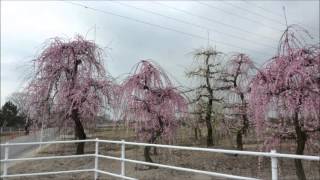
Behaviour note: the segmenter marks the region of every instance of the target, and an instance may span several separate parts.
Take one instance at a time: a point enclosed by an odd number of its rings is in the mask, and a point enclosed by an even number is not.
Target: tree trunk
[[[151,162],[152,163],[153,162],[150,156],[150,152],[151,148],[150,146],[145,146],[144,151],[144,157],[146,162]]]
[[[79,140],[83,140],[86,139],[86,134],[85,134],[83,126],[80,120],[79,115],[78,109],[74,109],[72,112],[72,118],[75,123],[75,138]],[[84,154],[84,147],[85,143],[83,142],[79,142],[81,143],[77,143],[76,155],[77,154]]]
[[[195,127],[194,130],[195,140],[198,140],[198,130],[197,129],[199,128]]]
[[[201,128],[198,128],[199,134],[199,138],[202,138],[202,135]]]
[[[213,131],[211,126],[211,122],[209,123],[210,122],[205,123],[207,124],[207,145],[208,147],[213,146]]]
[[[237,146],[238,151],[239,150],[243,150],[243,143],[242,136],[242,132],[243,131],[239,130],[238,129],[236,138]]]
[[[146,162],[151,162],[151,163],[153,162],[150,156],[150,152],[151,148],[150,146],[145,146],[144,151],[144,157]],[[160,131],[159,131],[151,137],[148,142],[148,143],[153,144],[151,143],[155,143],[156,140],[159,136],[160,138]]]
[[[30,126],[31,124],[29,119],[27,119],[24,129],[25,129],[25,135],[29,135],[30,131]]]
[[[296,141],[297,143],[296,154],[301,155],[303,155],[306,141],[307,140],[307,136],[305,132],[303,131],[302,130],[298,120],[298,111],[296,111],[294,118],[295,130],[297,137]],[[295,162],[296,174],[299,180],[306,180],[305,172],[304,171],[302,161],[299,159],[295,159]]]
[[[242,93],[240,93],[241,103],[242,101],[242,106],[244,107],[245,111],[244,113],[243,111],[242,118],[242,125],[241,129],[237,131],[237,149],[239,150],[243,150],[243,135],[246,135],[248,131],[249,127],[249,122],[248,117],[246,112],[247,108],[244,94]]]
[[[152,134],[152,135],[148,142],[149,143],[151,144],[156,142],[156,141],[161,135],[163,131],[164,125],[163,126],[163,122],[160,115],[158,118],[158,119],[160,127],[161,128],[157,130],[155,134]],[[146,145],[144,149],[144,153],[145,161],[147,162],[151,162],[151,163],[153,162],[150,156],[150,153],[151,147],[147,146]],[[158,167],[151,166],[148,168],[156,168]]]
[[[296,141],[297,143],[296,154],[301,155],[305,154],[304,153],[305,144],[307,139],[307,137],[306,133],[302,131],[300,126],[296,126],[295,128],[297,136],[297,140]],[[299,180],[306,180],[305,171],[304,173],[303,165],[301,159],[295,159],[295,162],[296,174]]]
[[[158,155],[157,148],[155,147],[153,147],[153,153],[154,155]]]
[[[80,120],[79,113],[79,109],[72,105],[71,107],[75,109],[72,110],[71,117],[75,124],[75,139],[80,140],[82,140],[86,139],[86,134],[85,134],[83,126]],[[71,83],[70,92],[74,89],[77,78],[78,70],[78,65],[81,64],[81,60],[79,59],[77,59],[74,64],[73,71],[68,72],[71,77],[71,80],[67,75],[67,80],[72,82]],[[84,149],[85,143],[83,142],[79,142],[81,143],[76,143],[77,145],[76,154],[84,154]],[[72,51],[74,51],[74,50],[73,48]],[[73,56],[74,54],[74,52],[73,52]],[[70,101],[72,99],[71,97]]]
[[[205,120],[207,128],[207,145],[208,147],[213,146],[213,132],[211,120],[212,106],[212,99],[209,99]]]
[[[209,61],[210,55],[207,55],[205,63],[206,63],[206,83],[207,87],[206,88],[209,95],[207,109],[206,108],[206,113],[205,120],[207,128],[207,145],[208,147],[213,146],[213,136],[211,118],[212,113],[213,97],[213,92],[210,81],[210,70]]]
[[[153,159],[152,161],[150,154],[151,147],[149,146],[145,146],[144,149],[144,157],[146,162],[148,162],[153,163]],[[148,142],[149,143],[154,143],[158,137],[160,137],[161,134],[159,130],[156,134],[157,135],[155,135],[152,137],[151,138]],[[149,169],[156,169],[159,167],[153,166],[148,166]]]

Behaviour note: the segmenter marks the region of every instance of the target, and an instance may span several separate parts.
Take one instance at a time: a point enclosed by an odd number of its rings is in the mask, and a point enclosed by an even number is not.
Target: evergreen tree
[[[23,116],[19,116],[18,113],[17,107],[10,101],[7,101],[2,108],[0,115],[0,122],[1,126],[16,127],[20,127],[24,125],[24,118]]]

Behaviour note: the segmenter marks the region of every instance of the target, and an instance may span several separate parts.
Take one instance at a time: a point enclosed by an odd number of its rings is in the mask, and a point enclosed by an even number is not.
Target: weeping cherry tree
[[[320,105],[320,49],[318,44],[309,46],[305,45],[306,31],[298,26],[292,25],[287,28],[283,34],[280,41],[278,54],[267,63],[258,73],[253,80],[251,86],[251,90],[249,102],[252,112],[253,122],[256,126],[257,133],[265,139],[265,145],[268,149],[275,148],[280,144],[282,140],[289,139],[294,139],[296,142],[296,154],[304,155],[305,146],[309,145],[310,149],[315,148],[319,153],[320,123],[320,113],[319,109]],[[296,159],[295,164],[297,177],[301,180],[306,179],[301,160]],[[273,119],[267,117],[273,115]]]
[[[135,71],[124,80],[120,87],[119,93],[121,92],[120,98],[121,104],[122,119],[126,121],[129,125],[133,126],[139,138],[148,143],[155,143],[160,137],[165,140],[172,140],[179,124],[179,120],[187,110],[187,101],[174,86],[164,71],[160,67],[149,61],[143,60],[137,64]],[[152,162],[150,155],[150,147],[146,146],[144,150],[144,157],[147,162]]]
[[[86,40],[82,36],[77,36],[71,40],[64,40],[60,38],[55,38],[46,43],[44,48],[34,61],[34,65],[35,73],[32,79],[25,89],[28,94],[28,104],[29,106],[28,113],[31,118],[51,126],[65,127],[74,126],[75,134],[76,139],[86,139],[84,128],[94,124],[96,115],[101,111],[104,104],[109,102],[112,84],[110,80],[106,75],[102,60],[102,50],[93,42]],[[84,154],[84,143],[78,143],[76,153],[79,154]],[[56,118],[51,118],[56,114],[61,114]]]

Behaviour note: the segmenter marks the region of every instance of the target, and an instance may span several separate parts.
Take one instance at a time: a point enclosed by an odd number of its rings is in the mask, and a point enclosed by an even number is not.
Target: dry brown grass
[[[234,156],[216,153],[210,153],[189,151],[173,150],[158,148],[158,155],[151,155],[155,162],[165,164],[210,171],[238,175],[254,177],[259,177],[265,179],[270,179],[270,159],[265,159],[262,163],[259,171],[258,164],[258,158],[250,156]],[[46,160],[27,162],[22,162],[9,169],[9,173],[20,173],[65,170],[94,168],[94,158],[82,158],[80,159]],[[130,163],[126,163],[126,175],[128,176],[146,180],[178,180],[182,179],[191,180],[195,179],[204,180],[219,179],[203,175],[159,168],[150,170],[138,170],[141,166]],[[136,141],[135,133],[131,130],[122,128],[106,128],[95,131],[95,136],[101,139],[119,140],[124,139],[127,141]],[[205,137],[197,141],[194,138],[190,129],[186,128],[180,128],[174,144],[188,146],[200,146],[205,147]],[[75,154],[75,144],[60,144],[58,145],[52,145],[47,147],[35,156],[45,156],[58,155]],[[43,180],[56,179],[77,179],[82,180],[89,179],[93,179],[93,173],[79,173],[77,174],[40,176],[39,177],[19,178],[24,180],[39,179]],[[280,160],[280,179],[296,179],[294,164],[294,160]],[[103,159],[99,158],[99,165],[100,169],[119,174],[120,172],[120,161]],[[304,166],[308,179],[318,179],[320,176],[319,170],[320,166],[320,162],[313,162],[305,161]],[[99,151],[102,154],[120,157],[120,145],[100,144]],[[126,158],[139,160],[143,160],[143,149],[140,147],[126,146]],[[230,149],[231,147],[229,140],[223,138],[216,147]],[[252,139],[246,141],[251,143],[245,146],[246,150],[257,150],[257,146]],[[85,153],[94,153],[94,143],[86,143]],[[99,179],[118,179],[105,175],[101,175]]]

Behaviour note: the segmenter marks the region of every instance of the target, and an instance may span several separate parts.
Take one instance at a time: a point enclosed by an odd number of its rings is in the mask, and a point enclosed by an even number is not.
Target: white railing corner
[[[278,180],[278,161],[277,157],[273,156],[271,156],[271,166],[272,176],[272,180]],[[276,150],[271,150],[271,152],[269,153],[273,154],[271,155],[276,154]]]
[[[121,175],[124,176],[125,176],[125,140],[122,139],[121,142]]]
[[[95,172],[94,176],[94,180],[97,180],[98,178],[98,170],[97,172],[98,168],[98,162],[99,148],[99,142],[98,140],[100,139],[96,138],[95,141],[95,156],[94,171],[95,169],[94,174]]]

